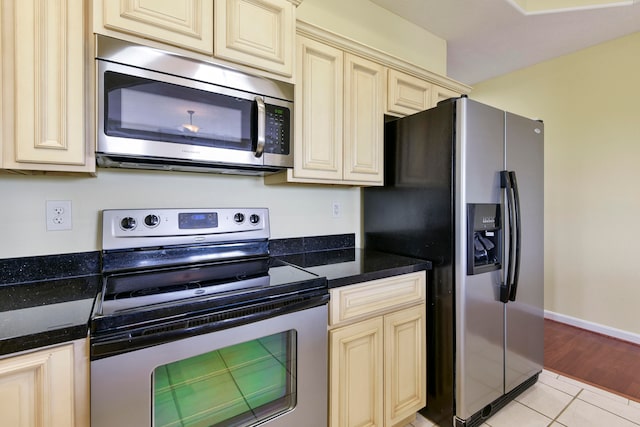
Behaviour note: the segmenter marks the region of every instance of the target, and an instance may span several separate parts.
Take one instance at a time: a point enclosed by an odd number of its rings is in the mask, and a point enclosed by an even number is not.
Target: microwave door
[[[96,118],[97,142],[96,157],[99,166],[233,173],[259,175],[293,167],[293,107],[294,86],[289,83],[253,75],[208,61],[199,61],[172,53],[108,37],[97,35],[96,40]]]
[[[253,112],[256,108],[255,97],[241,92],[150,71],[108,63],[108,68],[100,73],[102,120],[102,131],[98,139],[98,151],[123,155],[192,160],[219,163],[233,163],[255,165],[263,165],[262,158],[255,156],[255,144],[257,130],[254,124],[257,115]],[[264,125],[261,146],[264,151]]]

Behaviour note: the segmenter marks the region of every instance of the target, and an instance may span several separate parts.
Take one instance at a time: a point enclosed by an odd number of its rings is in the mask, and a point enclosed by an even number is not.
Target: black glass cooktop
[[[103,288],[96,304],[92,318],[92,328],[94,332],[137,325],[142,322],[151,322],[170,317],[184,315],[194,315],[200,312],[224,309],[241,305],[246,305],[285,295],[295,295],[307,292],[328,292],[325,278],[278,259],[267,257],[233,262],[196,265],[112,274],[104,277]]]

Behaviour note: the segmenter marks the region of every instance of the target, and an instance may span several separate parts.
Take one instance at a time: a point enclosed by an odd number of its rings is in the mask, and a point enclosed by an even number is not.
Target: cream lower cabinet
[[[80,0],[3,0],[0,6],[2,46],[0,50],[1,64],[1,121],[0,142],[2,154],[0,168],[29,171],[83,172],[95,172],[95,163],[90,135],[91,119],[88,108],[91,98],[87,76],[89,67],[85,49],[86,33],[84,25],[87,2]]]
[[[291,182],[358,185],[383,185],[384,67],[376,63],[309,38],[299,36],[297,42],[297,74],[295,114],[294,168],[282,174],[265,178],[266,183]]]
[[[18,427],[87,427],[89,423],[89,405],[88,362],[85,339],[73,343],[11,357],[0,360],[0,425]]]
[[[419,272],[364,283],[331,290],[329,339],[330,345],[330,404],[329,411],[331,427],[373,426],[382,427],[398,427],[405,426],[414,419],[417,411],[426,405],[426,306],[425,301],[426,285],[425,272]]]
[[[295,7],[299,0],[121,0],[97,0],[95,4],[93,19],[94,32],[116,37],[126,34],[138,37],[143,44],[145,39],[209,56],[213,56],[291,78],[294,65]]]
[[[403,116],[408,115],[434,107],[439,102],[448,98],[460,96],[460,93],[454,91],[440,86],[400,71],[389,68],[387,71],[387,101],[385,113],[398,116]]]

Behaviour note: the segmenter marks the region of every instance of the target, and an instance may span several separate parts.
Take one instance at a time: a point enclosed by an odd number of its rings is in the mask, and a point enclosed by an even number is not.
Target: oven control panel
[[[185,209],[162,209],[126,209],[104,210],[102,214],[103,230],[103,250],[140,248],[184,244],[268,239],[270,234],[268,208],[227,208],[213,209],[209,208],[199,209],[195,208]]]

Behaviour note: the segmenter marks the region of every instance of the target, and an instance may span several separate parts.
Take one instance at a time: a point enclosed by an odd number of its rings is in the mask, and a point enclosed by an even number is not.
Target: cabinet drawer
[[[376,280],[354,285],[331,289],[331,299],[329,305],[329,325],[334,326],[341,323],[365,318],[369,316],[381,314],[402,306],[424,301],[426,293],[426,273],[424,271]]]

